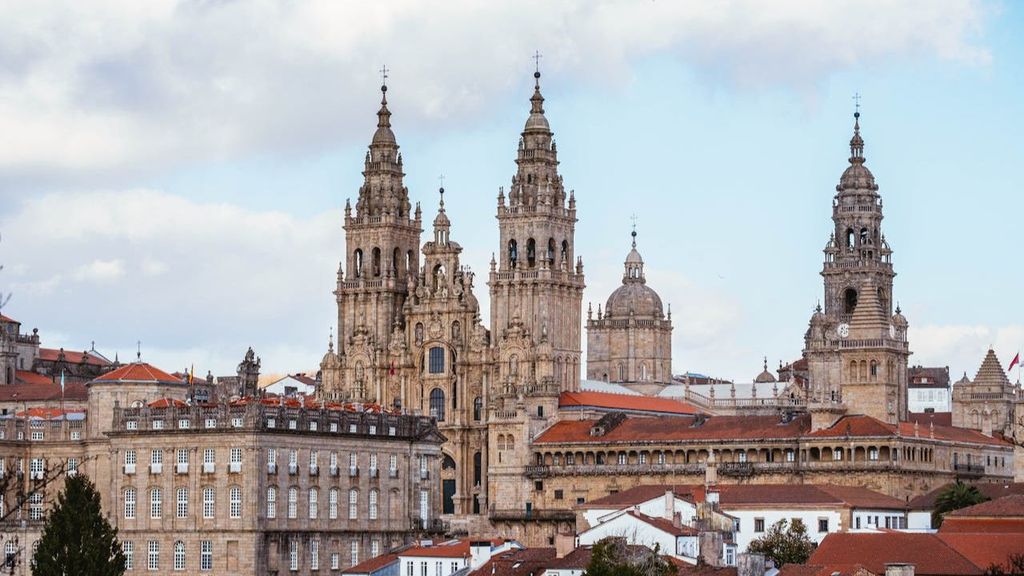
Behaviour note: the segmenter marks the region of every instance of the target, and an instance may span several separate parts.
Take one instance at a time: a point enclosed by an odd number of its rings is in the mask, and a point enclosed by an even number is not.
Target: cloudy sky
[[[454,239],[466,247],[464,262],[483,273],[498,241],[494,212],[497,187],[508,184],[532,85],[533,51],[540,50],[546,108],[558,141],[562,174],[578,198],[577,252],[586,260],[587,301],[602,302],[619,281],[634,212],[650,282],[674,310],[674,368],[749,380],[766,354],[771,365],[799,356],[806,323],[823,288],[818,274],[830,228],[830,200],[849,153],[854,93],[861,93],[866,155],[885,199],[887,232],[898,274],[895,292],[911,324],[912,361],[973,373],[990,344],[1006,363],[1024,342],[1019,306],[1021,183],[1018,168],[1024,155],[1024,8],[1014,3],[865,0],[674,2],[660,0],[475,2],[195,1],[3,3],[0,33],[0,290],[14,294],[4,312],[39,330],[46,344],[132,357],[140,340],[144,358],[170,371],[194,364],[198,372],[230,373],[250,344],[271,372],[310,370],[320,361],[334,319],[333,276],[345,248],[340,209],[361,183],[362,157],[376,121],[380,65],[390,67],[389,98],[413,200],[422,202],[427,223],[434,215],[439,174],[444,174]]]

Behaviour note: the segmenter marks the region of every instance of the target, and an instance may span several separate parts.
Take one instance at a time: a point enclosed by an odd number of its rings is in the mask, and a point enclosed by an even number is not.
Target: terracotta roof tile
[[[996,534],[1019,533],[1024,533],[1024,517],[1006,518],[968,518],[952,517],[948,515],[944,518],[939,533],[992,533]]]
[[[865,488],[814,484],[720,484],[718,488],[720,501],[723,507],[736,506],[813,505],[844,507],[884,509],[905,509],[906,505],[900,500]],[[704,501],[704,487],[699,485],[673,485],[653,484],[639,486],[589,502],[580,508],[623,508],[640,504],[662,496],[671,489],[676,497],[692,502]]]
[[[989,499],[994,499],[1011,494],[1024,494],[1024,483],[994,483],[984,482],[972,484],[975,487],[985,496]],[[934,489],[930,492],[915,498],[910,501],[910,508],[916,510],[930,510],[934,509],[936,500],[939,494],[953,483],[948,483]]]
[[[127,364],[119,368],[95,378],[94,381],[108,382],[112,381],[135,382],[152,382],[181,384],[185,384],[182,380],[171,375],[158,368],[144,362],[137,362],[135,363]]]
[[[464,538],[457,540],[452,540],[438,543],[427,546],[413,546],[400,552],[400,556],[405,557],[427,557],[460,558],[468,557],[471,553],[471,544],[480,541],[488,542],[494,547],[502,545],[506,541],[502,539],[493,539]]]
[[[64,410],[59,408],[49,407],[33,407],[26,410],[16,412],[15,416],[19,418],[40,419],[49,420],[54,419],[58,419],[63,416],[75,414],[84,414],[85,410]]]
[[[916,421],[919,425],[919,430],[922,429],[926,430],[930,423],[932,423],[937,426],[941,426],[952,427],[952,412],[921,412],[919,413],[908,413],[908,421],[912,423]]]
[[[62,396],[59,383],[49,382],[36,384],[16,384],[0,386],[0,402],[24,401],[29,402],[60,401]],[[87,401],[87,390],[84,384],[77,382],[68,382],[65,387],[64,394],[64,401]]]
[[[15,377],[18,382],[23,384],[40,385],[52,384],[55,381],[49,376],[29,371],[22,371],[20,370],[15,372]]]
[[[369,574],[382,568],[398,561],[400,557],[395,553],[388,553],[367,560],[361,563],[342,571],[346,574]]]
[[[886,563],[913,563],[916,576],[947,575],[969,575],[982,574],[983,570],[947,544],[934,534],[887,531],[875,533],[840,532],[828,534],[808,560],[808,564],[839,565],[861,564],[875,574],[884,574]]]
[[[469,574],[475,576],[541,576],[547,568],[555,562],[556,550],[552,548],[529,548],[527,549],[516,549],[504,552],[494,556],[487,562]]]
[[[975,505],[957,510],[949,513],[945,517],[985,517],[989,518],[1002,517],[1011,517],[1024,519],[1024,494],[1011,494]]]
[[[156,409],[172,407],[187,407],[188,403],[179,399],[169,398],[161,398],[148,404],[148,408],[158,408]]]
[[[937,535],[945,544],[969,560],[978,568],[986,569],[993,565],[1006,565],[1011,554],[1024,553],[1024,533],[998,534],[986,533],[980,534],[958,533],[945,533],[941,532]]]
[[[559,398],[559,409],[588,408],[604,409],[631,412],[642,412],[664,414],[696,414],[702,411],[690,404],[669,398],[631,395],[589,391],[579,392],[562,392]]]
[[[546,430],[535,440],[534,444],[559,443],[593,443],[598,444],[622,442],[634,443],[638,441],[655,442],[718,439],[787,439],[798,438],[809,429],[809,416],[798,417],[787,423],[783,423],[776,416],[709,416],[702,424],[694,425],[697,419],[689,416],[669,417],[628,417],[602,436],[591,436],[590,429],[598,420],[560,421]]]
[[[39,359],[45,361],[56,362],[59,358],[60,354],[63,353],[66,362],[74,364],[82,363],[84,358],[86,364],[98,366],[108,366],[112,363],[105,358],[98,354],[93,354],[60,349],[39,348]]]
[[[1011,445],[1007,440],[1000,438],[987,436],[975,430],[946,426],[936,425],[931,427],[923,423],[918,424],[915,429],[914,422],[901,422],[896,425],[889,424],[872,417],[864,415],[848,415],[841,418],[828,428],[818,430],[807,435],[809,437],[910,437],[916,436],[924,438],[933,437],[940,440],[967,442],[1000,445]]]
[[[580,506],[580,508],[622,508],[637,505],[659,497],[663,497],[668,490],[672,490],[676,497],[693,502],[693,490],[697,487],[692,485],[673,485],[651,484],[635,486],[623,491],[590,501]]]
[[[675,526],[672,521],[662,518],[649,516],[636,511],[629,511],[627,514],[661,531],[676,537],[683,536],[694,536],[698,533],[694,528],[687,526]]]

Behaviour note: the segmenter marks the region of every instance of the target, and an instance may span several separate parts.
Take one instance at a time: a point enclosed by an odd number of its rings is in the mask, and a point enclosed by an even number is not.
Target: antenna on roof
[[[138,341],[137,342],[137,361],[141,363],[141,340],[140,340]]]

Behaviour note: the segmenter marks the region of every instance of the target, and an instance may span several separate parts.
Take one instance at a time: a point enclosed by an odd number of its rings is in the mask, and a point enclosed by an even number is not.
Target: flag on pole
[[[190,386],[193,385],[194,381],[194,364],[193,364],[190,369],[188,381]]]
[[[1018,352],[1012,360],[1007,371],[1012,371],[1014,367],[1020,364],[1020,353]]]

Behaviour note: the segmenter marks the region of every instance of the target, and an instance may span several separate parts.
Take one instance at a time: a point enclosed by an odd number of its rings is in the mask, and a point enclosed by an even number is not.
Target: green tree
[[[940,527],[946,513],[981,503],[989,500],[975,486],[969,485],[958,480],[953,484],[949,485],[937,496],[934,510],[932,514],[932,523],[935,528]]]
[[[47,517],[39,544],[32,558],[32,572],[34,576],[62,576],[73,574],[88,576],[121,576],[125,570],[125,558],[117,536],[117,532],[102,514],[100,496],[92,482],[83,475],[66,476],[64,489],[59,493],[56,504]]]
[[[656,545],[654,550],[640,546],[626,546],[625,539],[609,537],[598,542],[593,546],[591,560],[585,572],[585,576],[673,576],[677,574],[677,570],[675,566],[659,554],[659,549]]]
[[[808,536],[806,527],[800,519],[794,519],[792,523],[784,519],[773,524],[765,535],[751,542],[747,552],[763,554],[767,559],[774,561],[775,565],[780,568],[784,565],[792,563],[797,564],[805,563],[815,549],[815,545]]]

